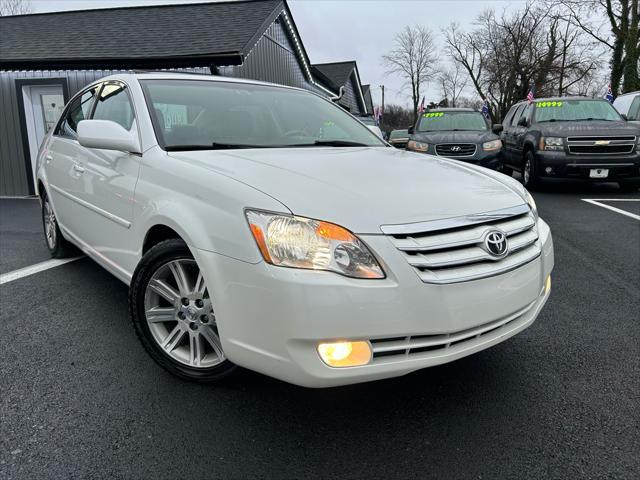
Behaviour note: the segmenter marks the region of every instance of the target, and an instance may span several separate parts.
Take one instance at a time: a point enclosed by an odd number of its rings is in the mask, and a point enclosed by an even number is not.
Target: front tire
[[[524,187],[528,189],[532,189],[536,187],[539,181],[537,171],[534,152],[529,149],[525,154],[524,163],[522,171],[522,178],[521,180]]]
[[[213,299],[205,283],[203,275],[185,243],[179,239],[170,239],[158,243],[145,254],[135,272],[129,294],[129,311],[136,334],[151,357],[166,370],[183,379],[206,383],[218,381],[232,373],[237,368],[226,357],[223,351],[213,306]]]
[[[67,257],[71,254],[73,247],[62,235],[51,203],[46,193],[43,193],[41,198],[42,204],[42,210],[41,208],[43,227],[47,247],[50,253],[53,258],[63,258]]]

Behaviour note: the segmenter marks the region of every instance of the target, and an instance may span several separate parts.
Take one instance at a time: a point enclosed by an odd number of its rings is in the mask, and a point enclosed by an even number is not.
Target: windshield
[[[575,121],[599,120],[612,121],[620,121],[621,118],[612,105],[608,102],[604,100],[595,100],[586,99],[584,100],[574,100],[546,101],[536,102],[534,117],[534,122]]]
[[[191,150],[225,148],[257,148],[305,146],[386,146],[377,136],[339,107],[311,93],[272,86],[227,82],[186,80],[140,80],[149,109],[154,119],[154,126],[158,140],[165,150]]]
[[[408,137],[408,130],[393,130],[390,135],[390,139],[404,138]]]
[[[464,112],[432,112],[422,113],[418,126],[417,131],[421,132],[436,131],[457,131],[461,130],[478,131],[483,131],[488,130],[488,126],[484,117],[480,112],[462,111]]]

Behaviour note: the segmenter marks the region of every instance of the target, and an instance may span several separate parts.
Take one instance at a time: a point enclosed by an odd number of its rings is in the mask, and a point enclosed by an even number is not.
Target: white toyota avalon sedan
[[[142,344],[156,362],[179,377],[206,382],[222,379],[239,365],[302,386],[325,387],[392,377],[461,358],[497,344],[531,326],[549,296],[554,254],[549,227],[538,215],[532,196],[515,180],[498,173],[457,161],[393,149],[348,113],[325,98],[303,90],[238,79],[167,73],[113,75],[91,84],[71,99],[57,125],[46,137],[39,152],[37,178],[47,245],[54,257],[64,256],[72,243],[129,286],[130,315]]]

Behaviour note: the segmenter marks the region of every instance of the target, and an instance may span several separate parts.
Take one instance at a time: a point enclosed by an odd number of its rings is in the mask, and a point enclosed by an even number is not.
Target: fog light
[[[554,173],[553,172],[553,168],[548,166],[548,167],[545,168],[545,173],[550,174]]]
[[[546,295],[550,292],[551,286],[551,276],[549,275],[546,280],[545,283],[545,295]]]
[[[356,341],[354,342],[346,341],[331,343],[319,343],[317,350],[323,362],[332,367],[347,367],[365,365],[371,361],[371,350],[368,342],[362,341]]]

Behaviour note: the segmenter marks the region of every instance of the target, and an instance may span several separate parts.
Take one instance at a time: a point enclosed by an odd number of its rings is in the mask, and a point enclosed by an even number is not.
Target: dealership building
[[[69,98],[90,82],[110,74],[134,70],[170,69],[253,79],[306,89],[327,97],[339,97],[336,101],[344,108],[357,115],[371,115],[373,108],[366,98],[355,62],[312,65],[285,0],[246,0],[223,2],[100,9],[0,17],[0,196],[25,196],[34,194],[35,160],[38,148],[46,132],[55,122]]]

